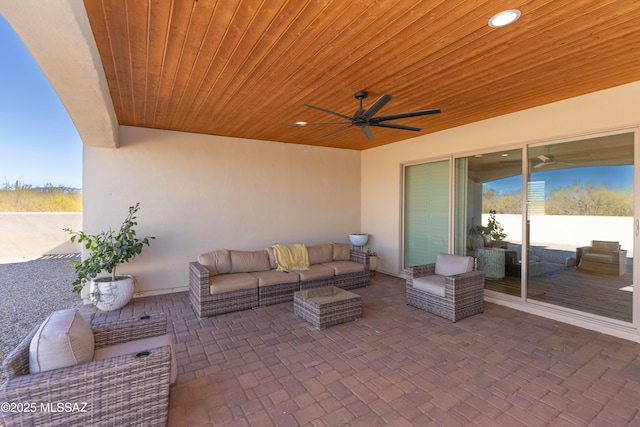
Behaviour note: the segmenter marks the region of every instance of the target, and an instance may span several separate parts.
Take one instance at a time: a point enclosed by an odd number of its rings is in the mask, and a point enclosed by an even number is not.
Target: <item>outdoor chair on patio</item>
[[[472,257],[447,254],[439,254],[435,263],[405,268],[406,280],[406,304],[419,308],[447,319],[453,322],[483,312],[484,306],[484,283],[485,275],[484,271],[473,270],[474,262]]]
[[[166,333],[167,315],[160,313],[89,325],[76,309],[53,312],[47,320],[33,330],[2,363],[8,379],[0,388],[0,402],[7,406],[0,414],[0,425],[87,426],[96,425],[161,426],[167,425],[168,413],[169,385],[175,378],[177,369],[171,339]]]
[[[578,261],[578,268],[586,271],[611,275],[620,276],[626,274],[626,260],[627,250],[622,250],[618,241],[603,241],[593,240],[590,246],[577,248],[576,258]]]

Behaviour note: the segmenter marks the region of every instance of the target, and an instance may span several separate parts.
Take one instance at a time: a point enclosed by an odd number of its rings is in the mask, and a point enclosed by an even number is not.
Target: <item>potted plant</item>
[[[126,305],[133,296],[134,288],[134,278],[129,275],[117,275],[116,270],[119,265],[128,262],[141,253],[144,245],[150,245],[149,240],[156,237],[146,237],[138,240],[134,227],[138,225],[135,216],[141,205],[137,203],[129,208],[129,213],[118,231],[110,229],[95,235],[87,235],[83,231],[75,232],[67,228],[64,230],[70,233],[72,242],[84,243],[84,247],[91,252],[89,256],[81,262],[73,264],[77,279],[72,283],[74,292],[80,293],[87,282],[90,282],[89,297],[92,303],[101,310],[106,311],[116,310]],[[109,273],[111,276],[97,277],[103,271]]]
[[[500,241],[504,240],[507,236],[499,222],[496,218],[496,210],[490,210],[489,212],[490,214],[487,226],[483,226],[481,225],[477,226],[477,231],[485,236],[485,246],[493,246],[492,241]]]

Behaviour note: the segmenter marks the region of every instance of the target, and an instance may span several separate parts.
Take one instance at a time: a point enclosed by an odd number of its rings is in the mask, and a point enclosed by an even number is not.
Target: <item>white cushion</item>
[[[162,335],[158,336],[140,339],[104,347],[95,350],[93,357],[93,361],[97,361],[119,356],[146,351],[151,351],[155,348],[163,347],[169,345],[171,349],[171,359],[170,380],[170,384],[174,383],[177,377],[177,364],[173,344],[169,335]]]
[[[435,295],[442,297],[445,297],[445,289],[446,277],[438,275],[430,275],[413,279],[413,287],[416,289]]]
[[[94,351],[94,337],[93,332],[83,317],[74,308],[53,312],[42,324],[31,341],[29,355],[29,367],[31,373],[37,373],[88,362],[93,359]]]
[[[436,275],[448,276],[460,274],[472,271],[474,263],[473,257],[441,253],[437,255],[435,270]]]

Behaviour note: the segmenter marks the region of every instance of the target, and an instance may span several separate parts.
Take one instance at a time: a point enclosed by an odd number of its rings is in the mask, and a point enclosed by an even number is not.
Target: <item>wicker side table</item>
[[[477,248],[478,256],[478,269],[485,271],[485,279],[492,280],[501,279],[505,277],[505,256],[506,250],[499,248]]]
[[[312,324],[316,329],[320,330],[333,325],[362,318],[362,307],[361,296],[351,292],[332,286],[315,288],[295,292],[294,297],[294,314],[299,317]]]

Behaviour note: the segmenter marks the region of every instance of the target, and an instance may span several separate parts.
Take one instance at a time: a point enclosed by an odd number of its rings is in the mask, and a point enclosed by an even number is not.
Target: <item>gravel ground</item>
[[[43,257],[37,259],[20,262],[13,260],[0,260],[0,361],[4,360],[5,356],[16,347],[29,332],[52,312],[60,309],[80,307],[82,303],[80,296],[72,292],[71,283],[76,279],[73,268],[69,261],[79,261],[79,254]],[[0,385],[6,380],[4,370],[0,366]]]

